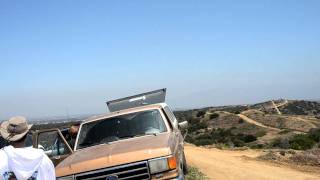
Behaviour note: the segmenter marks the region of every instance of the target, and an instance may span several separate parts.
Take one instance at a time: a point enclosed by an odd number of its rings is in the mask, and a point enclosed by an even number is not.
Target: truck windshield
[[[111,142],[134,137],[140,136],[151,135],[155,135],[162,132],[166,132],[167,130],[159,110],[148,110],[150,111],[145,111],[133,113],[105,119],[84,124],[81,129],[78,141],[77,149],[80,149],[100,144],[105,144]]]

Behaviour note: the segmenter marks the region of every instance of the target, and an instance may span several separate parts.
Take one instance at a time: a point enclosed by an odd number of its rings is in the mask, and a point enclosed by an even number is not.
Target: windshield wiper
[[[144,134],[139,134],[141,135],[128,135],[119,137],[120,139],[124,139],[137,137],[144,136]]]
[[[124,136],[118,138],[123,139],[138,137],[149,135],[153,135],[156,136],[159,134],[155,133],[146,133],[144,134],[130,135],[128,135]]]
[[[156,136],[160,133],[147,133],[144,135],[152,135]]]

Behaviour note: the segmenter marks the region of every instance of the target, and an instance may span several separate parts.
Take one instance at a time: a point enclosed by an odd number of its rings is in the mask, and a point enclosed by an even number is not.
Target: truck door
[[[59,129],[50,129],[48,130],[43,130],[37,131],[34,135],[34,147],[40,149],[44,150],[45,154],[50,158],[55,166],[57,165],[66,158],[73,153],[71,148]]]
[[[176,118],[169,107],[165,105],[164,110],[169,119],[171,124],[172,124],[173,128],[173,132],[175,136],[175,141],[177,142],[178,148],[178,153],[181,154],[183,150],[184,141],[183,140],[183,135],[182,137],[181,133],[179,129],[179,125],[178,122]]]

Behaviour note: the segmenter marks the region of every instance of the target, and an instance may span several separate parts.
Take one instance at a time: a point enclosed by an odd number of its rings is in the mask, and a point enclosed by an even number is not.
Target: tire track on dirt
[[[255,150],[236,151],[213,149],[201,148],[190,145],[186,145],[185,149],[187,161],[191,166],[199,167],[200,171],[207,175],[210,179],[227,180],[234,180],[232,179],[241,180],[255,179],[264,180],[313,180],[320,179],[320,174],[313,174],[296,170],[282,165],[275,165],[271,163],[267,162],[257,161],[253,159],[263,153]]]

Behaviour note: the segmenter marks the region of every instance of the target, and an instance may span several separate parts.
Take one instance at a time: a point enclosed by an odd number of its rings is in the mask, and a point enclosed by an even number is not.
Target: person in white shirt
[[[20,116],[16,116],[18,117],[13,117],[6,121],[1,124],[0,132],[3,138],[9,141],[10,145],[3,148],[0,153],[1,158],[0,167],[0,177],[4,180],[12,179],[23,180],[56,180],[54,166],[52,162],[45,154],[42,150],[33,148],[26,145],[27,134],[32,126],[27,124],[26,118]]]
[[[3,180],[3,176],[2,176],[3,174],[1,173],[4,173],[8,168],[8,159],[6,153],[2,150],[4,149],[0,149],[0,161],[1,159],[0,164],[0,171],[1,175],[0,176],[0,180]]]

